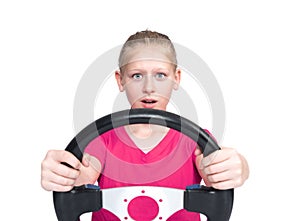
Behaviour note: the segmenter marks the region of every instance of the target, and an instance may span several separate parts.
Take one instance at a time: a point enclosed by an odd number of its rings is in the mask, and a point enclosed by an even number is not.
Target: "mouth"
[[[142,103],[147,104],[153,104],[157,103],[157,100],[148,98],[141,100]]]

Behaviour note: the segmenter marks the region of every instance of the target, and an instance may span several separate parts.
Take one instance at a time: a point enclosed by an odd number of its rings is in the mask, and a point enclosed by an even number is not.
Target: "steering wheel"
[[[191,121],[176,114],[165,111],[152,109],[131,109],[113,113],[105,116],[93,122],[85,128],[73,138],[66,148],[66,150],[72,153],[81,161],[85,147],[95,138],[112,129],[123,126],[133,124],[152,124],[164,126],[176,130],[189,137],[197,143],[204,156],[207,156],[220,148],[214,140],[201,128]],[[177,190],[169,188],[151,187],[155,189],[159,188],[168,196],[172,195],[177,196],[181,204],[172,208],[178,210],[180,206],[188,211],[201,213],[206,216],[208,221],[228,221],[232,212],[234,193],[234,189],[224,190],[219,190],[201,185],[195,184],[196,185],[187,186],[185,190]],[[111,198],[109,189],[102,190],[96,185],[89,184],[76,187],[67,192],[53,192],[54,205],[56,214],[59,221],[78,221],[81,214],[88,212],[94,212],[103,208],[108,209],[113,202]],[[124,187],[122,188],[112,188],[122,193],[119,189],[128,188]],[[145,192],[145,188],[149,189],[149,187],[141,187]],[[175,202],[172,198],[171,204]],[[163,220],[160,216],[158,220]]]

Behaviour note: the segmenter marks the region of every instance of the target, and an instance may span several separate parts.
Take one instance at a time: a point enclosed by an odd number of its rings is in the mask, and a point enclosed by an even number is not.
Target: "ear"
[[[174,90],[178,90],[181,78],[181,69],[177,68],[175,72],[175,78],[173,88]]]
[[[116,71],[115,72],[115,78],[117,82],[119,89],[120,92],[123,92],[124,90],[123,84],[122,81],[122,75],[120,71],[118,70]]]

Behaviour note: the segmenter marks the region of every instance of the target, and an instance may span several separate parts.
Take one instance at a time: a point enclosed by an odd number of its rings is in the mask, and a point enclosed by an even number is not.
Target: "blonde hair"
[[[130,55],[129,57],[130,52],[137,48],[139,46],[158,46],[162,49],[164,49],[164,53],[165,55],[168,59],[170,63],[174,64],[176,70],[177,65],[177,61],[176,52],[173,44],[167,35],[162,34],[154,31],[144,30],[146,31],[141,31],[134,34],[130,36],[124,44],[122,48],[120,53],[118,63],[119,61],[119,67],[122,72],[121,68],[127,64],[129,60]]]

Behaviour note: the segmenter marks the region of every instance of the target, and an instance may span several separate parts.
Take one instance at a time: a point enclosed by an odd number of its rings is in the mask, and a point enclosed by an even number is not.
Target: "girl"
[[[199,183],[203,179],[206,185],[219,189],[235,188],[241,186],[248,177],[249,171],[246,159],[234,149],[224,147],[220,150],[204,158],[200,151],[189,138],[174,130],[159,126],[138,124],[117,128],[104,134],[90,143],[85,150],[83,161],[79,162],[71,153],[61,150],[49,150],[42,163],[41,184],[45,190],[54,191],[67,191],[78,185],[98,182],[101,188],[107,188],[137,185],[159,186],[183,189],[188,185]],[[166,110],[172,91],[178,89],[181,77],[181,71],[177,66],[176,52],[173,45],[168,36],[159,33],[146,30],[130,36],[123,46],[119,58],[119,70],[115,72],[116,81],[120,91],[125,92],[132,108],[150,108]],[[198,214],[181,210],[171,216],[168,220],[201,220]],[[108,220],[118,220],[115,216],[103,209],[93,214],[93,221]],[[140,213],[146,221],[148,214],[143,209]],[[68,162],[74,169],[65,166],[60,162]],[[146,210],[151,214],[151,207]]]

